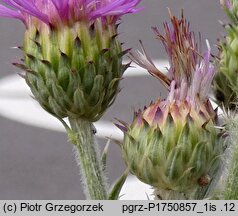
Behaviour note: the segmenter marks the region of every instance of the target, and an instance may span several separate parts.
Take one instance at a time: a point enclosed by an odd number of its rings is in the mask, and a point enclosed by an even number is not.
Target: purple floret
[[[142,0],[100,0],[102,1],[94,0],[0,0],[2,2],[8,6],[0,5],[0,16],[14,18],[18,19],[22,21],[27,25],[29,18],[33,17],[43,22],[48,25],[55,26],[59,25],[59,23],[66,23],[71,24],[81,20],[87,20],[91,21],[99,18],[110,17],[110,21],[116,22],[119,17],[125,14],[130,13],[134,13],[142,9],[136,7]]]

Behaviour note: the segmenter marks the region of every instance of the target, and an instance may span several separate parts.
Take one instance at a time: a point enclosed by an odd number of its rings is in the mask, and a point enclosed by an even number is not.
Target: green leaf
[[[122,188],[122,187],[124,184],[129,172],[129,169],[126,169],[122,176],[119,178],[113,187],[110,193],[109,194],[108,199],[111,200],[118,200],[120,192]]]
[[[110,139],[108,139],[108,140],[102,154],[101,159],[102,164],[103,168],[103,171],[105,171],[106,167],[107,157],[108,151],[110,144]]]

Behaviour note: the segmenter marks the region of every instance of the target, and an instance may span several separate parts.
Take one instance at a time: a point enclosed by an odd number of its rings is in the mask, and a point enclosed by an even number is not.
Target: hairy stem
[[[230,146],[230,150],[231,160],[229,165],[227,182],[224,191],[224,199],[227,200],[238,200],[238,116],[237,116],[233,119],[234,120],[230,119],[230,123],[228,127],[229,132],[230,136],[231,139],[229,140],[231,141]]]
[[[229,175],[227,180],[227,184],[225,188],[224,199],[227,200],[238,200],[238,146],[235,146],[233,153],[232,162],[231,169],[230,167]]]
[[[82,176],[85,186],[84,190],[85,194],[88,199],[99,200],[103,200],[107,199],[106,184],[105,178],[103,174],[103,169],[97,149],[97,146],[95,140],[94,141],[93,125],[91,122],[81,119],[69,118],[70,123],[72,130],[69,134],[70,140],[75,144],[77,151],[78,158],[80,167],[81,168]]]

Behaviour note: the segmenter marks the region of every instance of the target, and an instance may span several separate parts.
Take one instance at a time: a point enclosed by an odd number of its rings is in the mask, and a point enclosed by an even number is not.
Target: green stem
[[[238,146],[237,142],[238,134],[238,130],[231,132],[231,147],[230,151],[232,155],[231,155],[232,157],[229,171],[227,181],[224,192],[224,199],[227,200],[238,200]],[[236,124],[236,127],[234,128],[238,129]]]
[[[94,139],[93,129],[93,125],[91,122],[81,119],[69,118],[70,123],[72,130],[69,134],[71,141],[76,145],[78,156],[79,164],[82,171],[83,178],[85,186],[85,193],[88,199],[99,200],[103,200],[107,199],[106,184],[105,178],[103,174],[103,168],[100,160],[98,155],[97,146]]]
[[[236,117],[232,117],[228,119],[228,130],[230,138],[229,141],[229,154],[231,154],[227,156],[228,164],[229,168],[228,169],[228,175],[224,191],[224,199],[227,200],[238,200],[238,146],[237,142],[238,138],[238,115],[234,116]],[[229,158],[231,158],[231,160],[229,163]]]

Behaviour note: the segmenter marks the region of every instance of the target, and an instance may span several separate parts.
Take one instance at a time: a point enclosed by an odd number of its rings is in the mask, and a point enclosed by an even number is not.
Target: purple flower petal
[[[58,11],[59,15],[62,17],[67,17],[69,12],[69,7],[68,0],[52,0],[52,1],[54,5]]]
[[[0,0],[7,5],[13,9],[6,8],[5,6],[1,6],[0,16],[2,16],[20,19],[26,23],[29,17],[33,17],[37,18],[43,22],[47,24],[56,25],[60,25],[61,22],[66,23],[73,23],[85,18],[89,20],[93,20],[98,18],[108,16],[112,17],[111,20],[115,21],[121,16],[128,13],[133,13],[138,12],[142,8],[134,8],[142,1],[140,0],[81,0]],[[25,17],[25,20],[22,18]]]
[[[208,49],[207,51],[204,55],[203,60],[197,66],[192,78],[192,81],[190,89],[191,89],[189,97],[194,98],[195,98],[198,94],[201,100],[206,100],[208,96],[209,90],[210,90],[212,81],[215,74],[215,68],[210,62],[211,50],[208,40],[207,42],[206,40]]]
[[[24,21],[24,17],[22,15],[19,11],[15,11],[8,8],[4,6],[0,5],[0,16],[12,18],[14,18]]]
[[[133,13],[141,9],[135,9],[135,7],[139,4],[141,0],[112,0],[112,1],[106,4],[105,3],[101,3],[95,11],[91,14],[92,18],[95,18],[105,16],[120,16],[127,13]]]
[[[49,23],[49,19],[48,19],[47,15],[43,14],[36,6],[34,2],[38,0],[6,0],[2,0],[2,1],[16,9],[22,12],[33,16],[36,17],[44,22],[48,24]]]

